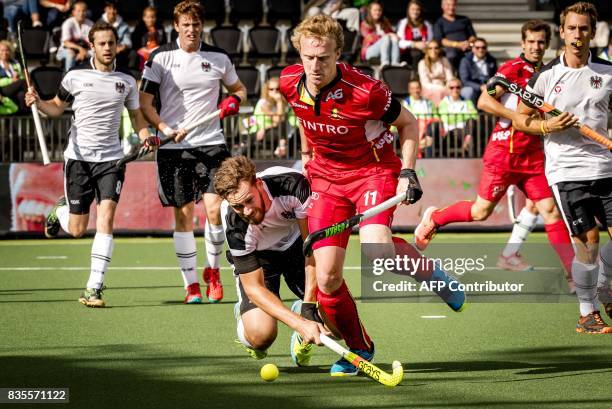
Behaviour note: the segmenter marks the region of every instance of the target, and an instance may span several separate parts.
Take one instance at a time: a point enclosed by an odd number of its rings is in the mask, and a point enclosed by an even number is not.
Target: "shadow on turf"
[[[528,375],[528,377],[511,380],[496,381],[490,380],[486,382],[511,382],[541,379],[530,375],[558,375],[548,377],[551,378],[562,376],[577,376],[588,373],[603,373],[612,372],[612,353],[607,352],[601,348],[584,346],[574,347],[555,347],[517,348],[512,349],[491,351],[482,351],[482,360],[442,362],[433,362],[415,363],[410,365],[410,373],[447,372],[475,372],[505,370],[516,370],[515,375]],[[590,336],[588,335],[579,335],[575,336]]]
[[[172,366],[185,375],[174,374],[168,375],[164,367],[154,367],[136,363],[130,365],[131,369],[118,367],[111,369],[100,353],[105,348],[101,347],[97,354],[98,360],[82,359],[74,355],[64,355],[60,357],[42,356],[0,356],[0,384],[18,387],[70,387],[70,403],[65,406],[79,408],[165,408],[199,408],[214,409],[243,408],[266,409],[275,408],[312,409],[312,406],[303,400],[296,400],[285,390],[281,395],[283,404],[279,407],[279,396],[274,393],[289,386],[277,383],[273,386],[264,384],[253,369],[252,383],[236,382],[232,375],[243,361],[242,357],[199,357],[195,359],[177,360]],[[204,371],[204,362],[215,367],[212,373],[209,367]],[[132,361],[126,355],[121,363],[128,364]],[[99,361],[104,365],[94,365]],[[259,392],[254,394],[254,388]],[[149,361],[156,359],[149,357]],[[218,376],[212,376],[217,372]],[[267,387],[271,389],[263,391]]]

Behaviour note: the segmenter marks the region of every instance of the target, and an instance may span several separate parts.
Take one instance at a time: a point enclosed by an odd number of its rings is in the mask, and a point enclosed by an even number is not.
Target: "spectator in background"
[[[441,55],[442,49],[440,43],[436,40],[431,40],[427,45],[425,56],[418,64],[418,69],[419,77],[423,90],[423,96],[432,100],[437,106],[448,93],[446,85],[448,80],[453,79],[453,73],[452,68],[448,60]]]
[[[417,71],[418,63],[422,58],[428,42],[433,39],[433,26],[423,18],[423,8],[420,0],[411,0],[407,7],[407,16],[399,21],[397,28],[397,34],[399,38],[399,45],[401,53],[401,59],[409,63],[413,71]]]
[[[116,0],[106,0],[105,5],[104,12],[99,21],[109,23],[117,30],[118,36],[117,55],[116,60],[118,66],[127,67],[135,69],[138,69],[139,65],[139,58],[135,51],[132,48],[130,29],[128,25],[118,13],[118,6]]]
[[[89,32],[94,23],[86,17],[87,11],[87,4],[83,1],[77,1],[72,8],[72,17],[68,18],[62,25],[61,34],[61,45],[57,53],[56,59],[64,61],[64,68],[66,72],[77,64],[75,63],[84,61],[90,54],[90,46],[88,38]]]
[[[612,36],[610,36],[608,46],[604,48],[600,54],[599,53],[599,58],[600,58],[606,61],[612,62]]]
[[[488,53],[486,40],[482,38],[476,38],[471,51],[464,56],[460,63],[459,70],[459,77],[464,85],[461,91],[461,96],[472,101],[475,106],[480,95],[483,86],[488,80],[492,76],[497,72],[497,61]]]
[[[467,99],[462,98],[460,94],[462,86],[461,81],[457,78],[453,78],[448,81],[449,95],[443,98],[438,107],[438,113],[443,125],[443,138],[437,138],[434,142],[437,151],[446,157],[454,157],[465,156],[469,153],[472,143],[472,138],[476,129],[476,122],[478,119],[478,113],[472,101]]]
[[[2,0],[2,3],[4,11],[4,17],[7,20],[9,33],[15,35],[17,27],[17,22],[27,15],[31,20],[33,27],[37,27],[42,26],[42,24],[38,7],[38,0]]]
[[[341,0],[311,0],[304,5],[304,14],[305,18],[319,14],[325,14],[337,20],[343,20],[347,29],[351,31],[358,31],[359,29],[360,13],[358,8],[348,7],[345,1]]]
[[[255,133],[256,137],[255,145],[266,145],[266,142],[277,143],[274,153],[275,157],[285,157],[287,153],[287,141],[286,136],[281,133],[285,130],[278,127],[288,118],[290,123],[295,126],[295,118],[290,110],[288,105],[280,93],[278,77],[273,77],[267,80],[262,87],[260,97],[256,104],[253,115],[250,121],[249,134]]]
[[[71,8],[72,0],[40,0],[40,4],[42,13],[45,21],[46,28],[50,30],[61,25],[66,18]]]
[[[22,70],[18,62],[14,59],[12,45],[7,39],[0,41],[0,115],[7,115],[12,114],[20,110],[25,111],[27,110],[24,99],[25,98],[26,86]]]
[[[132,47],[137,53],[140,58],[140,62],[139,67],[141,71],[144,67],[144,64],[148,58],[151,52],[161,45],[166,44],[166,35],[162,24],[157,19],[157,9],[153,7],[146,7],[143,11],[142,18],[131,35]]]
[[[433,136],[440,132],[432,125],[439,121],[435,104],[430,100],[422,96],[422,88],[419,80],[411,80],[408,84],[408,88],[409,96],[402,101],[402,105],[412,113],[417,119],[419,131],[419,158],[423,157],[422,151],[425,151],[425,156],[431,156],[431,148],[434,139]]]
[[[383,14],[383,8],[381,4],[377,2],[371,2],[368,7],[368,11],[365,20],[361,23],[360,32],[363,39],[361,54],[361,58],[365,61],[375,58],[380,58],[380,62],[383,67],[388,65],[399,66],[400,60],[399,37],[393,30],[391,23]]]
[[[444,14],[434,23],[434,38],[439,41],[445,48],[446,56],[449,60],[454,68],[457,69],[461,59],[466,51],[470,48],[470,44],[476,39],[476,34],[469,18],[464,16],[456,15],[456,8],[457,0],[442,0],[441,7]]]

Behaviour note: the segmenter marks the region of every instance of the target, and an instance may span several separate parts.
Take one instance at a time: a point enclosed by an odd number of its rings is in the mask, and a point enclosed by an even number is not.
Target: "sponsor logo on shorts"
[[[70,204],[77,205],[81,204],[80,203],[80,200],[78,199],[71,199],[70,202]]]
[[[504,187],[502,186],[494,186],[492,189],[492,196],[495,197],[499,196],[502,192],[503,194]]]
[[[83,83],[82,86],[85,87],[92,87],[95,85],[92,83]]]
[[[311,199],[314,200],[318,200],[319,198],[320,197],[318,192],[312,192],[311,195]]]
[[[499,130],[501,131],[494,132],[491,137],[492,142],[493,141],[501,141],[508,140],[511,134],[511,130]]]
[[[119,195],[121,191],[122,186],[122,182],[120,181],[118,181],[116,187],[116,194]]]
[[[117,82],[116,84],[115,82],[115,88],[118,93],[123,94],[125,91],[125,87],[126,89],[125,83],[121,82]]]
[[[575,226],[580,225],[578,224],[582,224],[584,223],[582,218],[578,218],[580,219],[577,219],[573,221],[572,220],[572,225]]]

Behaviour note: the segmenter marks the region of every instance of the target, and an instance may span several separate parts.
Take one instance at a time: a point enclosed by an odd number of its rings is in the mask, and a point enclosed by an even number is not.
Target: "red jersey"
[[[332,175],[338,172],[346,172],[359,171],[372,165],[381,165],[399,170],[401,163],[394,151],[394,135],[390,132],[388,124],[382,120],[393,103],[391,91],[381,82],[344,63],[337,63],[337,77],[321,90],[316,97],[310,95],[305,86],[306,78],[302,64],[297,64],[286,67],[280,74],[280,91],[293,109],[307,139],[309,148],[313,150],[313,158],[309,163],[309,172],[314,172],[318,175]],[[392,123],[397,118],[387,118]]]
[[[543,147],[540,136],[527,134],[521,131],[515,130],[512,126],[512,121],[505,118],[500,118],[495,125],[486,149],[491,149],[502,150],[507,153],[531,153],[536,151],[543,152]],[[521,56],[502,64],[497,71],[496,75],[504,77],[522,87],[526,87],[529,80],[535,73],[536,67],[521,55]],[[516,110],[520,101],[516,95],[506,92],[501,98],[500,102],[509,109]]]

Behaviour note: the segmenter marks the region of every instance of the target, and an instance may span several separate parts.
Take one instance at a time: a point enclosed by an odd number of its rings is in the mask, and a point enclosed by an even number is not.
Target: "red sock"
[[[392,238],[395,248],[396,255],[399,255],[400,257],[407,256],[412,259],[422,259],[419,263],[423,268],[416,271],[412,277],[419,282],[421,282],[430,279],[433,271],[433,267],[434,267],[432,262],[427,262],[427,257],[423,256],[416,248],[401,238],[393,236]]]
[[[572,262],[574,258],[574,252],[570,236],[566,226],[563,220],[558,221],[550,224],[545,224],[545,230],[547,234],[549,242],[558,255],[566,271],[566,275],[571,279],[571,274]]]
[[[461,201],[432,213],[432,220],[439,226],[443,226],[450,223],[459,222],[472,222],[473,220],[471,213],[471,209],[474,203],[473,201]]]
[[[359,318],[355,302],[347,287],[345,282],[343,281],[342,285],[331,294],[326,294],[319,289],[317,292],[317,301],[327,317],[338,330],[344,339],[347,345],[351,349],[357,349],[371,351],[372,347],[372,343]]]

